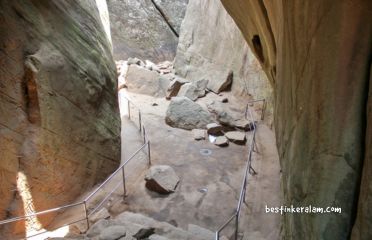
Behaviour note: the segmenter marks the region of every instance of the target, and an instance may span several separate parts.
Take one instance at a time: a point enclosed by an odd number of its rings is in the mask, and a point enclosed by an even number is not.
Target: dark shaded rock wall
[[[46,0],[14,1],[0,0],[0,7],[0,183],[0,219],[27,214],[27,206],[33,206],[34,210],[38,211],[70,203],[90,186],[102,180],[117,167],[120,161],[120,120],[118,111],[116,74],[110,46],[101,23],[95,1],[72,1]],[[30,193],[28,199],[22,199],[19,189],[22,180]],[[48,215],[39,219],[43,225],[47,223],[52,216]]]
[[[156,63],[165,60],[173,60],[175,55],[178,42],[179,29],[186,10],[188,0],[178,0],[174,1],[168,0],[107,0],[110,17],[112,41],[114,52],[114,57],[116,60],[125,59],[132,57],[137,57],[143,59],[148,59]]]
[[[353,227],[359,199],[359,211],[357,217],[357,231],[354,239],[372,239],[371,216],[367,207],[371,205],[370,175],[371,123],[370,109],[366,113],[370,75],[372,36],[372,2],[365,0],[350,1],[346,0],[336,1],[329,0],[303,1],[263,1],[259,0],[249,1],[232,1],[222,0],[223,4],[234,19],[252,49],[260,60],[263,67],[274,86],[275,104],[275,128],[282,170],[282,183],[286,205],[303,206],[312,205],[322,207],[333,206],[342,208],[342,214],[286,214],[283,218],[282,239],[349,239]],[[362,167],[364,175],[360,186]],[[362,195],[359,196],[359,187]]]

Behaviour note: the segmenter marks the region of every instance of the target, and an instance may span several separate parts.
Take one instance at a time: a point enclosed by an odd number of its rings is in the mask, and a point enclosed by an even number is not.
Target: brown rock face
[[[372,239],[371,210],[372,206],[371,187],[371,124],[372,120],[370,106],[367,113],[367,101],[371,101],[367,86],[371,84],[370,75],[372,36],[372,2],[363,0],[351,1],[344,0],[340,1],[323,0],[305,1],[290,0],[286,1],[249,1],[239,0],[235,1],[221,0],[239,27],[248,43],[253,50],[274,86],[275,104],[275,127],[283,175],[282,183],[286,205],[303,206],[312,205],[322,207],[333,206],[342,208],[342,214],[286,214],[283,219],[282,239],[348,239],[353,227],[358,205],[359,209],[356,219],[353,239]],[[359,189],[362,167],[364,172],[359,196]]]
[[[30,1],[12,1],[0,0],[0,153],[0,219],[47,209],[71,202],[89,187],[106,177],[120,163],[120,122],[117,102],[115,65],[113,61],[109,44],[101,23],[95,1],[64,1],[52,0]],[[46,215],[37,219],[44,227],[53,216]],[[23,231],[23,226],[16,230]]]

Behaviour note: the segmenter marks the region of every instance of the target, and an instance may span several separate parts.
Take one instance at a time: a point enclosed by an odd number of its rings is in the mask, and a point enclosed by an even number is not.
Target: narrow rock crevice
[[[152,3],[159,13],[164,20],[167,25],[177,38],[179,38],[179,34],[175,29],[170,22],[168,18],[164,12],[161,8],[162,7],[158,6],[154,0],[151,0]]]

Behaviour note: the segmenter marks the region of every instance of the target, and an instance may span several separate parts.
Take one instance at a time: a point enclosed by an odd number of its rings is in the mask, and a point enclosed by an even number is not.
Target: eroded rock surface
[[[370,171],[371,161],[371,115],[366,103],[371,101],[371,93],[367,91],[371,82],[372,8],[372,1],[332,1],[328,0],[300,1],[295,0],[283,1],[234,1],[222,0],[223,4],[235,20],[248,43],[261,63],[268,77],[274,86],[275,98],[275,127],[278,147],[282,170],[282,183],[284,194],[285,205],[326,207],[331,206],[342,208],[342,214],[286,214],[283,219],[282,239],[348,239],[354,226],[353,239],[372,239],[372,224],[371,220],[372,198]],[[361,186],[360,182],[362,168],[363,174]],[[353,227],[355,214],[357,222]]]
[[[118,109],[115,65],[112,59],[111,47],[103,28],[95,1],[12,1],[0,0],[0,7],[0,60],[0,183],[0,219],[24,215],[35,211],[39,211],[70,203],[85,190],[103,179],[118,166],[120,159],[120,122]],[[37,218],[41,226],[47,224],[54,214],[49,214]],[[24,227],[20,223],[16,229],[7,229],[12,232],[24,231]]]

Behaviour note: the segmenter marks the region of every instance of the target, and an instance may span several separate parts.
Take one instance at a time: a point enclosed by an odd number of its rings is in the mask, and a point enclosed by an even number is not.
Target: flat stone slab
[[[174,169],[169,166],[165,165],[156,165],[151,167],[145,177],[146,185],[145,185],[148,190],[156,192],[162,194],[168,194],[174,192],[180,180],[176,173],[175,173]]]
[[[225,135],[225,136],[228,140],[237,144],[245,144],[246,140],[246,134],[244,132],[236,131],[230,131],[232,132],[227,132]]]
[[[218,146],[223,147],[228,146],[229,142],[229,140],[224,136],[218,136],[215,141],[214,144]]]
[[[236,120],[234,124],[235,126],[236,127],[245,131],[250,131],[254,129],[255,125],[255,123],[245,119],[238,119],[240,120]]]
[[[125,227],[121,226],[110,226],[102,231],[99,236],[99,240],[116,240],[122,238],[126,236],[126,231]]]

